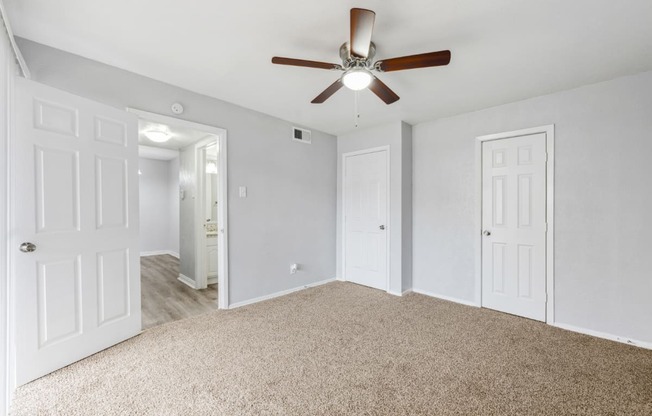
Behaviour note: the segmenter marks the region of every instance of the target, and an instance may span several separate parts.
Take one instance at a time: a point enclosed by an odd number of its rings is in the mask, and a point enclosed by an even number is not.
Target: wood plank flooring
[[[207,289],[195,290],[177,280],[179,273],[179,260],[169,255],[141,257],[141,291],[142,313],[142,328],[146,329],[166,323],[205,313],[217,309],[217,284],[209,285]]]

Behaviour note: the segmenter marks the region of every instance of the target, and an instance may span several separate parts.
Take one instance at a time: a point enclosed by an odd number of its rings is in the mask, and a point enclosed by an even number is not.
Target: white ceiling
[[[317,129],[336,134],[353,130],[354,92],[343,89],[324,104],[314,105],[309,102],[338,77],[338,73],[323,70],[271,65],[270,60],[274,55],[338,63],[338,47],[348,39],[350,7],[370,8],[377,13],[374,37],[378,59],[446,49],[453,51],[450,66],[380,74],[380,78],[402,98],[388,107],[367,90],[360,94],[361,127],[400,120],[415,123],[505,103],[652,69],[652,0],[466,0],[343,1],[267,0],[234,1],[122,0],[105,1],[71,0],[5,0],[17,35],[128,70]]]

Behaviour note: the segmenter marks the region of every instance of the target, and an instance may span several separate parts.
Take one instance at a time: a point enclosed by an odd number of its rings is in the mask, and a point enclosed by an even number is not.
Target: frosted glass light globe
[[[159,130],[148,130],[150,131],[145,131],[144,134],[148,139],[154,142],[161,143],[168,141],[171,138],[171,134],[167,132]]]
[[[367,88],[370,84],[372,80],[372,76],[367,70],[363,69],[353,69],[346,72],[342,77],[342,81],[346,87],[352,90],[357,91]]]

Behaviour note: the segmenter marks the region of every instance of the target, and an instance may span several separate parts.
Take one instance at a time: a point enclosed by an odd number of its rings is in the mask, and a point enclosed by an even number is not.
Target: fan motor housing
[[[371,68],[371,62],[374,57],[376,52],[376,48],[373,42],[370,43],[369,53],[367,58],[358,58],[351,55],[350,44],[349,42],[345,42],[339,49],[339,55],[342,60],[344,69],[348,69],[354,67],[360,67]]]

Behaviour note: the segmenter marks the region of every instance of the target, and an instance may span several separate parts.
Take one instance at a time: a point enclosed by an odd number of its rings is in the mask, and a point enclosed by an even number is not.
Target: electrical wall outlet
[[[291,264],[290,267],[290,274],[296,274],[296,273],[298,269],[298,264]]]

